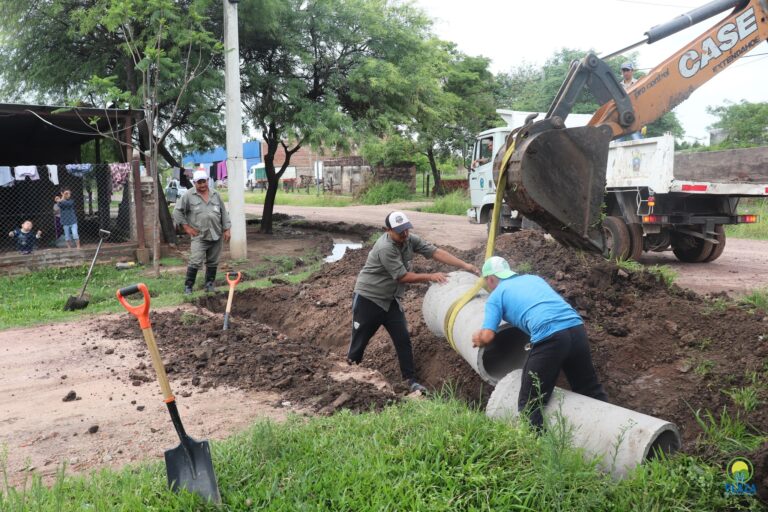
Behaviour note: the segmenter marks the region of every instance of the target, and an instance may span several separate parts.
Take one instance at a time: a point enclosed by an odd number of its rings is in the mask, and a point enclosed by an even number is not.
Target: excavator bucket
[[[601,220],[605,189],[608,151],[612,133],[609,127],[586,126],[574,128],[548,129],[518,140],[518,145],[511,157],[506,177],[506,201],[511,207],[538,224],[562,244],[592,251],[605,252],[605,246]],[[499,170],[494,169],[497,178]],[[494,167],[500,166],[499,160]]]

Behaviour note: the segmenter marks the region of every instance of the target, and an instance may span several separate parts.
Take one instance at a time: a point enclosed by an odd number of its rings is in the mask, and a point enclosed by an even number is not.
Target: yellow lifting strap
[[[515,148],[515,142],[513,139],[503,157],[496,187],[496,192],[493,210],[490,221],[491,222],[489,232],[484,261],[493,256],[496,238],[497,229],[505,187],[501,185],[504,183],[507,167],[512,154]],[[447,311],[444,321],[444,331],[450,345],[455,351],[457,350],[453,336],[453,330],[456,319],[460,311],[468,302],[473,299],[484,285],[484,278],[480,277],[474,286],[452,304]]]

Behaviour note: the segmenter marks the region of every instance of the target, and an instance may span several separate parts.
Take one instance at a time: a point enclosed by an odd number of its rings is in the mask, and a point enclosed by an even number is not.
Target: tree
[[[498,103],[508,108],[525,111],[546,112],[566,78],[571,62],[583,58],[587,53],[586,51],[563,48],[552,55],[540,70],[527,62],[507,73],[497,74],[497,87],[495,93]],[[682,137],[684,131],[675,113],[669,112],[647,126],[647,136],[658,136],[670,131],[675,137]],[[574,106],[572,112],[590,114],[596,111],[600,106],[589,92],[585,90]],[[620,69],[621,63],[636,60],[636,54],[619,55],[607,62],[617,77],[621,76]],[[634,77],[641,78],[645,73],[637,72]]]
[[[3,90],[6,97],[32,99],[45,103],[119,107],[127,104],[137,109],[140,117],[145,114],[144,87],[153,83],[141,82],[149,70],[140,68],[149,61],[136,57],[135,50],[162,61],[161,85],[153,94],[156,107],[152,123],[139,122],[134,145],[145,152],[154,147],[171,166],[181,166],[172,154],[191,144],[204,147],[223,139],[220,120],[222,76],[211,63],[215,53],[211,44],[197,45],[195,54],[187,54],[188,59],[197,61],[195,80],[190,81],[183,74],[191,70],[179,65],[182,52],[189,50],[189,42],[195,38],[210,38],[211,30],[221,30],[209,18],[209,10],[220,4],[211,0],[40,0],[32,2],[0,2],[0,30],[14,36],[3,38],[0,56]],[[166,240],[175,241],[168,208],[160,208]],[[117,15],[130,17],[129,25],[113,26]],[[160,22],[167,24],[161,41],[154,40]],[[180,27],[184,25],[196,27],[192,33]]]
[[[493,74],[488,70],[489,60],[482,57],[470,57],[459,52],[453,43],[433,40],[433,56],[430,60],[434,65],[430,75],[420,81],[434,81],[432,89],[425,89],[426,93],[421,96],[416,113],[409,128],[414,133],[419,149],[427,157],[434,180],[434,190],[437,195],[444,195],[440,171],[437,164],[438,158],[447,158],[461,151],[468,140],[473,139],[476,134],[499,123],[499,119],[495,112],[494,89]]]
[[[739,103],[726,102],[723,106],[707,106],[707,112],[719,119],[708,128],[716,128],[724,130],[726,134],[726,141],[720,146],[727,147],[746,147],[768,145],[768,102],[753,103],[743,100]]]
[[[419,83],[402,71],[421,54],[429,25],[427,18],[418,10],[408,5],[379,0],[250,0],[240,2],[240,47],[242,62],[242,97],[244,110],[256,128],[260,129],[267,148],[264,159],[268,185],[260,230],[265,233],[272,232],[272,214],[279,180],[289,165],[292,156],[305,144],[341,149],[367,131],[384,132],[389,125],[403,120],[403,113],[411,109]],[[286,158],[278,170],[274,163],[278,148],[283,150]]]

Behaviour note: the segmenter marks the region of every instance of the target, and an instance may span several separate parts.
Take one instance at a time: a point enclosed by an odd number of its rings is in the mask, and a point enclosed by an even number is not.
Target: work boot
[[[205,283],[204,288],[206,292],[211,292],[211,293],[215,291],[214,283],[216,276],[217,267],[206,267]]]
[[[428,392],[427,388],[422,385],[414,379],[409,379],[408,383],[409,385],[409,391],[410,393],[419,392],[425,396]]]
[[[193,288],[198,270],[197,268],[189,267],[188,266],[186,274],[184,293],[185,295],[189,295],[193,292]]]

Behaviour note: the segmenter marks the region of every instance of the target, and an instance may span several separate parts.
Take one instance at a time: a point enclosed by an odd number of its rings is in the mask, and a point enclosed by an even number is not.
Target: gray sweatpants
[[[215,241],[205,240],[194,238],[191,241],[190,256],[188,266],[196,269],[200,269],[204,263],[206,267],[214,267],[218,266],[222,245],[223,237]]]

